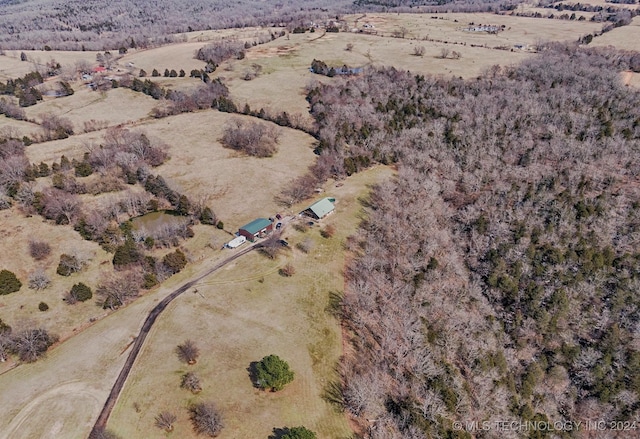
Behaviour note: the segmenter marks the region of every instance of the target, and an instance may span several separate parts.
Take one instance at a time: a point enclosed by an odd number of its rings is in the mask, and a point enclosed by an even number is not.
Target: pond
[[[139,231],[143,230],[152,235],[156,234],[162,230],[168,228],[172,229],[183,225],[189,221],[188,218],[179,215],[173,211],[166,210],[164,211],[156,211],[137,217],[131,219],[133,230]]]

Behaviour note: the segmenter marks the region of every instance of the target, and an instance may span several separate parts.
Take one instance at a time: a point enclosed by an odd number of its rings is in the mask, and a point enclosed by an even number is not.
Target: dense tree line
[[[369,216],[348,247],[358,256],[347,266],[347,288],[339,310],[354,348],[341,362],[344,385],[337,398],[373,438],[471,437],[470,433],[453,429],[453,421],[487,421],[634,420],[638,415],[640,396],[640,301],[635,293],[640,280],[640,255],[637,244],[639,196],[640,92],[622,86],[618,71],[628,66],[619,52],[556,46],[517,66],[491,69],[474,80],[434,78],[390,69],[369,71],[361,77],[310,89],[309,98],[318,126],[320,158],[315,170],[318,176],[350,174],[376,162],[397,164],[398,177],[377,187],[368,202]],[[522,437],[542,432],[490,430],[485,437]]]
[[[72,50],[97,50],[114,49],[122,52],[130,48],[142,48],[177,41],[173,35],[190,31],[238,27],[286,24],[303,20],[320,21],[338,13],[352,10],[351,0],[310,0],[283,2],[277,4],[252,0],[242,0],[231,5],[227,2],[201,0],[185,1],[141,1],[119,0],[108,3],[92,0],[53,1],[43,5],[30,0],[21,2],[5,2],[0,20],[0,43],[3,48],[40,49]]]

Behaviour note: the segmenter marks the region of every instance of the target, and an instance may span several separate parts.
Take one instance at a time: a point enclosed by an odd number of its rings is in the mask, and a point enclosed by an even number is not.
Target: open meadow
[[[197,292],[187,292],[173,303],[158,320],[135,366],[108,425],[115,432],[130,439],[164,437],[163,431],[153,428],[154,417],[165,409],[178,415],[174,434],[182,438],[195,438],[188,420],[187,407],[193,402],[213,400],[223,412],[226,426],[219,438],[266,438],[274,427],[304,425],[317,432],[320,438],[350,438],[346,417],[324,399],[328,385],[336,380],[334,366],[342,352],[340,326],[330,312],[330,296],[343,291],[344,242],[354,232],[361,218],[361,198],[366,197],[371,186],[392,176],[391,168],[379,167],[354,176],[338,187],[329,182],[322,196],[333,196],[337,199],[336,212],[303,233],[288,227],[283,235],[290,245],[278,259],[272,260],[258,253],[250,253],[196,285]],[[247,370],[250,363],[270,354],[276,354],[287,361],[296,374],[293,382],[282,391],[275,393],[261,391],[253,387]],[[175,354],[175,346],[187,339],[194,340],[201,351],[200,360],[192,367],[180,362]],[[203,391],[196,396],[179,387],[181,376],[187,372],[194,372],[201,378]],[[282,277],[277,270],[287,263],[292,264],[297,272],[291,277]],[[332,238],[322,238],[320,230],[330,224],[338,230]],[[306,254],[295,247],[304,241],[310,246]],[[292,208],[293,212],[304,209],[307,203]]]
[[[629,25],[617,28],[610,31],[594,39],[590,45],[603,47],[612,46],[621,50],[632,50],[636,51],[640,50],[640,16],[635,16]]]
[[[215,73],[229,85],[232,94],[241,104],[248,103],[254,109],[265,108],[305,115],[308,107],[305,98],[305,86],[312,81],[326,81],[331,79],[309,72],[312,59],[319,59],[334,67],[391,66],[416,73],[470,78],[478,75],[493,65],[513,65],[535,54],[535,46],[541,41],[576,41],[582,36],[601,28],[601,23],[541,19],[489,14],[443,14],[433,15],[401,14],[371,14],[348,15],[344,17],[349,29],[363,31],[357,32],[291,34],[266,44],[251,48],[243,60],[224,63]],[[470,23],[503,26],[504,30],[496,34],[464,30],[471,27]],[[251,71],[258,71],[257,78],[248,81],[243,78]],[[451,56],[453,50],[461,54],[457,59]],[[414,54],[423,47],[422,56]],[[274,92],[285,87],[286,93]],[[443,50],[449,54],[443,59]]]

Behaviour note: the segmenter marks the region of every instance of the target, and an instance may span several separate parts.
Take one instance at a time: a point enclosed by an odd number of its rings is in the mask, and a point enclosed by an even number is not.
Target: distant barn
[[[239,235],[244,236],[250,241],[253,242],[257,239],[265,236],[272,232],[273,228],[273,223],[268,219],[263,218],[259,218],[243,226],[239,230]]]
[[[302,212],[316,219],[320,219],[324,217],[333,212],[335,208],[334,204],[335,202],[335,198],[323,198],[310,206]]]

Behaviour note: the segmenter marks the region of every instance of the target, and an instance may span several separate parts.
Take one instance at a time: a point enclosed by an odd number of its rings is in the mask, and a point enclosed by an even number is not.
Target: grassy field
[[[90,63],[92,65],[97,65],[96,60],[96,56],[97,52],[55,51],[34,50],[14,51],[9,50],[2,56],[0,56],[0,80],[5,80],[11,78],[16,78],[24,75],[30,72],[42,69],[44,72],[45,65],[53,59],[64,67],[74,67],[77,61],[82,61]],[[20,58],[22,51],[27,55],[27,61],[21,61]]]
[[[209,197],[214,210],[229,227],[236,228],[258,216],[271,216],[278,210],[273,197],[292,179],[303,174],[312,163],[315,157],[312,150],[313,138],[305,133],[290,129],[282,128],[277,152],[272,158],[254,158],[222,147],[219,140],[225,125],[232,118],[243,117],[215,111],[204,111],[149,122],[138,126],[168,143],[171,159],[154,171],[164,176],[172,187],[194,198]]]
[[[337,197],[336,213],[320,222],[335,225],[338,231],[332,239],[321,238],[319,225],[304,233],[296,232],[290,227],[284,233],[292,249],[274,261],[256,253],[247,255],[196,286],[199,294],[186,293],[170,306],[153,329],[112,416],[109,427],[125,438],[164,437],[163,431],[153,428],[153,418],[162,410],[174,411],[179,417],[174,434],[182,438],[194,438],[188,418],[187,408],[191,402],[214,400],[224,413],[226,427],[220,438],[266,438],[274,427],[304,425],[318,433],[320,438],[349,437],[349,429],[344,416],[322,398],[325,387],[335,379],[334,366],[341,352],[339,323],[326,311],[330,293],[342,290],[343,242],[356,229],[361,209],[359,197],[365,196],[371,184],[390,177],[391,169],[380,167],[351,177],[340,188],[329,183],[325,195]],[[280,393],[260,392],[252,386],[247,370],[251,363],[273,352],[289,362],[296,375],[295,381]],[[175,346],[186,339],[195,340],[202,352],[199,362],[192,367],[180,363],[174,353]],[[194,371],[201,377],[204,391],[196,396],[179,388],[180,376],[188,371]],[[296,268],[296,273],[291,279],[280,276],[277,269],[288,261]],[[313,248],[307,255],[294,248],[295,244],[306,238],[313,242]]]
[[[618,49],[638,51],[640,50],[640,46],[638,42],[640,38],[640,16],[636,16],[629,25],[616,28],[596,38],[594,38],[590,46],[612,46]]]
[[[170,161],[153,171],[165,177],[172,187],[195,199],[206,199],[225,225],[227,232],[200,225],[194,227],[196,237],[181,243],[192,263],[181,273],[125,308],[109,315],[91,301],[70,307],[60,300],[73,284],[82,281],[94,288],[102,272],[111,271],[111,257],[95,244],[84,240],[68,226],[55,226],[37,217],[26,218],[15,210],[0,211],[0,234],[3,238],[0,267],[15,271],[24,284],[20,292],[0,297],[0,317],[15,327],[42,325],[66,339],[43,360],[11,370],[12,361],[0,366],[0,438],[85,437],[124,360],[122,353],[137,332],[145,314],[161,298],[186,279],[226,254],[219,249],[237,227],[259,216],[270,216],[281,209],[273,198],[291,179],[303,174],[314,159],[312,136],[283,127],[277,155],[266,159],[249,158],[220,146],[223,127],[234,115],[211,110],[151,120],[149,113],[159,102],[125,88],[93,93],[77,80],[73,96],[45,101],[24,110],[36,122],[46,112],[70,118],[77,134],[67,139],[28,146],[28,159],[35,163],[82,157],[88,144],[100,144],[104,131],[82,133],[85,122],[92,121],[141,129],[168,144]],[[336,321],[325,312],[329,292],[342,290],[341,270],[344,260],[342,241],[355,230],[360,208],[357,199],[368,191],[367,185],[391,176],[389,168],[379,168],[348,178],[340,188],[329,182],[326,194],[339,198],[337,213],[326,219],[340,230],[333,240],[320,237],[318,226],[305,234],[286,230],[292,249],[275,263],[253,253],[207,280],[199,289],[203,296],[189,293],[172,304],[153,331],[109,425],[128,438],[165,437],[151,425],[159,410],[173,409],[180,416],[174,437],[193,437],[184,407],[194,400],[214,399],[224,411],[228,425],[221,438],[267,437],[273,427],[303,424],[317,431],[322,438],[340,438],[350,434],[345,419],[321,399],[323,389],[334,377],[333,367],[340,352],[340,334]],[[347,17],[352,28],[372,24],[378,35],[347,32],[294,34],[248,50],[245,59],[224,62],[212,76],[223,78],[237,104],[292,113],[311,123],[304,91],[310,81],[338,81],[308,72],[314,57],[334,66],[393,66],[418,73],[473,78],[494,64],[509,65],[537,55],[529,49],[541,39],[571,41],[601,28],[601,23],[524,18],[486,14],[446,14],[437,19],[409,14],[370,14]],[[205,64],[193,58],[195,49],[220,38],[252,39],[270,29],[242,29],[185,33],[184,42],[155,49],[132,51],[119,60],[119,67],[152,70],[200,68]],[[281,394],[265,394],[252,388],[246,370],[250,362],[274,352],[290,362],[298,379]],[[8,51],[0,57],[0,80],[21,76],[53,58],[64,66],[73,66],[78,59],[96,66],[96,52],[60,52],[26,51],[29,62],[19,61],[20,51]],[[205,389],[197,398],[178,388],[180,375],[187,369],[176,360],[173,349],[187,337],[196,340],[204,353],[199,364],[191,368],[201,375]],[[634,50],[640,18],[595,40],[592,44]],[[79,252],[89,260],[85,270],[66,279],[54,274],[60,253]],[[39,133],[38,125],[0,117],[0,135],[18,137]],[[41,265],[54,281],[50,289],[38,293],[26,287],[28,274]],[[28,239],[42,239],[52,243],[52,256],[38,264],[28,255]],[[153,78],[168,89],[191,90],[201,82],[187,78]],[[505,31],[495,35],[463,30],[471,23],[505,25]],[[282,278],[276,271],[288,261],[298,270],[294,278]],[[307,255],[294,248],[296,243],[311,237],[315,248]],[[640,86],[640,74],[625,73],[621,79],[631,86]],[[442,48],[461,52],[461,59],[440,59]],[[247,71],[261,70],[256,80],[244,81]],[[43,300],[51,307],[43,314],[36,307]],[[417,45],[426,48],[423,56],[412,55]],[[405,39],[391,36],[406,27]],[[298,206],[287,213],[295,213],[305,206]]]
[[[418,73],[469,78],[476,76],[491,66],[515,64],[534,54],[528,50],[540,40],[573,41],[602,27],[598,23],[528,18],[490,14],[442,14],[433,20],[430,15],[404,14],[367,14],[364,18],[360,15],[345,16],[350,28],[361,29],[367,22],[378,35],[347,32],[293,34],[249,50],[244,60],[225,63],[215,72],[229,84],[232,95],[242,104],[249,103],[253,109],[266,108],[305,115],[309,108],[303,96],[305,87],[311,81],[326,81],[330,79],[308,72],[312,59],[320,59],[332,66],[392,66]],[[494,36],[484,32],[470,32],[465,30],[471,22],[506,26],[505,30]],[[247,72],[252,70],[256,64],[262,70],[258,78],[248,81],[243,79]],[[441,59],[442,49],[460,52],[460,59]],[[406,28],[405,38],[393,38],[393,32]],[[424,56],[413,56],[416,46],[424,46]],[[287,93],[272,92],[285,85]],[[515,45],[524,45],[524,50],[514,48]],[[350,51],[346,50],[348,44],[354,45]]]
[[[122,124],[131,124],[140,120],[147,118],[152,108],[158,105],[157,101],[146,95],[122,88],[112,89],[107,92],[100,92],[92,91],[87,87],[77,84],[76,91],[73,95],[59,98],[45,98],[44,102],[25,109],[28,118],[39,121],[42,114],[52,113],[67,118],[73,123],[75,132],[83,133],[84,123],[93,120],[112,126]]]
[[[110,263],[111,257],[95,243],[83,240],[70,226],[57,226],[45,222],[38,216],[27,218],[13,209],[0,211],[0,233],[4,249],[12,251],[0,251],[0,267],[14,272],[23,284],[20,291],[0,297],[0,318],[18,330],[22,326],[39,325],[64,338],[70,337],[88,323],[90,319],[103,317],[105,312],[94,304],[93,300],[71,306],[61,300],[75,283],[82,282],[94,288],[105,263]],[[55,274],[61,253],[74,254],[86,260],[87,264],[81,272],[65,277]],[[41,267],[52,281],[51,287],[39,292],[28,288],[28,274]],[[43,261],[34,261],[29,254],[28,244],[30,240],[46,241],[52,246],[52,253]],[[13,367],[15,363],[11,360],[0,364],[0,371]],[[42,300],[49,305],[49,311],[39,312],[38,305]]]

